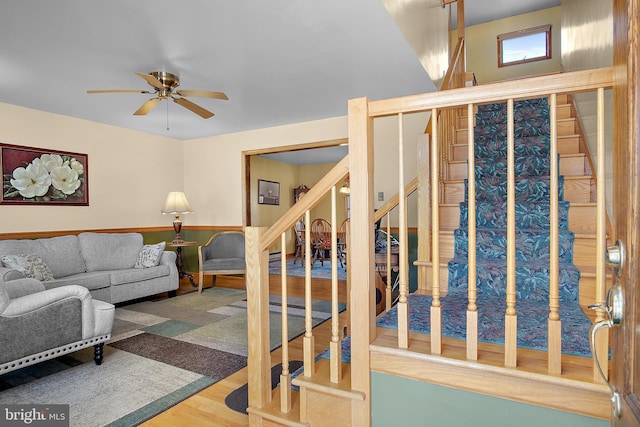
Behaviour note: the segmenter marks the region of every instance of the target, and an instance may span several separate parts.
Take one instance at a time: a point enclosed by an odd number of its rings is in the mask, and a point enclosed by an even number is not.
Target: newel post
[[[369,116],[367,98],[349,99],[348,108],[349,142],[349,157],[351,213],[350,231],[352,236],[349,249],[349,268],[351,276],[350,300],[351,330],[351,385],[353,391],[361,392],[367,397],[360,401],[352,400],[352,421],[358,425],[371,425],[371,398],[369,345],[375,336],[375,303],[374,260],[373,193],[373,121]]]
[[[271,387],[271,371],[269,325],[269,280],[268,265],[269,259],[268,250],[260,250],[260,239],[267,227],[245,227],[245,236],[246,280],[247,298],[248,346],[248,399],[249,407],[261,408],[270,403],[272,398]]]

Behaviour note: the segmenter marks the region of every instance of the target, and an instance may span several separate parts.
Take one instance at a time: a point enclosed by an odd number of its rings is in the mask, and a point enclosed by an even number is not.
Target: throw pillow
[[[20,254],[18,255],[4,255],[1,259],[4,266],[10,268],[20,271],[26,278],[33,278],[40,281],[49,281],[54,279],[54,278],[49,268],[39,256],[35,254],[28,254],[26,255]]]
[[[137,268],[146,268],[153,267],[159,265],[160,259],[165,247],[166,242],[162,242],[157,244],[151,245],[144,245],[139,254],[134,267]]]

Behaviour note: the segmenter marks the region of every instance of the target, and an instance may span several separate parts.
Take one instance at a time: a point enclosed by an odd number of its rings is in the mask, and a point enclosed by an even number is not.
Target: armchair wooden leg
[[[198,292],[201,293],[203,288],[204,274],[201,270],[199,273],[198,290]]]

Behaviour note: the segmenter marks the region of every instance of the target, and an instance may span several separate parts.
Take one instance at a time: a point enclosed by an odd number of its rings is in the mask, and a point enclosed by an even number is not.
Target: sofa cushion
[[[5,255],[1,257],[2,263],[5,267],[13,268],[19,271],[27,278],[33,278],[42,281],[50,281],[54,278],[49,268],[37,254],[18,254],[16,255]]]
[[[82,255],[88,271],[116,270],[133,268],[140,252],[143,246],[143,238],[141,234],[137,233],[102,233],[86,232],[78,235]]]
[[[86,288],[91,291],[96,289],[109,288],[111,285],[110,277],[108,272],[101,271],[97,272],[87,272],[52,280],[53,281],[42,282],[48,290],[49,289],[69,285],[79,285]]]
[[[144,245],[139,254],[134,267],[137,268],[146,268],[153,267],[157,266],[160,262],[161,256],[165,248],[166,242],[161,242],[154,245]]]
[[[68,235],[49,238],[35,239],[0,240],[0,255],[35,254],[39,256],[49,268],[54,278],[62,277],[74,274],[81,273],[86,271],[85,263],[81,254],[78,237],[74,235]]]
[[[115,286],[144,281],[158,278],[168,276],[170,275],[170,269],[168,265],[161,265],[154,267],[139,269],[134,268],[126,270],[113,271],[110,273],[111,279],[111,284]]]

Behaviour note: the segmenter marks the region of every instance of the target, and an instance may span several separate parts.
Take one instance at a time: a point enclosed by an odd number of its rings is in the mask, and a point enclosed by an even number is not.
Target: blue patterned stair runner
[[[549,107],[546,98],[514,102],[514,123],[516,186],[516,284],[518,323],[518,347],[547,350],[547,326],[549,310],[550,206],[549,167]],[[479,105],[474,132],[475,136],[477,243],[478,339],[483,342],[503,344],[506,288],[506,191],[507,115],[506,104]],[[559,176],[559,281],[561,305],[559,310],[562,323],[562,353],[590,357],[589,335],[591,323],[578,304],[579,270],[572,264],[574,234],[569,231],[568,222],[569,203],[564,200],[563,179]],[[448,264],[448,294],[442,298],[442,334],[447,337],[466,338],[466,326],[468,267],[468,216],[466,183],[465,179],[465,201],[460,203],[460,228],[454,231],[454,257]],[[411,332],[429,333],[431,297],[419,294],[410,294],[408,298],[409,314],[409,328]],[[397,329],[397,305],[377,318],[376,326]],[[342,361],[350,364],[350,336],[342,341]],[[329,359],[328,348],[315,359]],[[292,374],[293,379],[302,373],[301,368]]]

